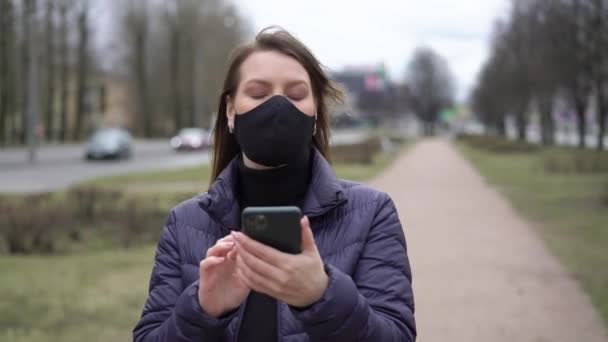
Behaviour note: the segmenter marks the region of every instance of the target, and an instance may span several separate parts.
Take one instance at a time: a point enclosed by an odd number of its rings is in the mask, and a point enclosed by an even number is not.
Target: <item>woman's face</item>
[[[310,116],[314,116],[316,111],[316,102],[313,95],[310,78],[306,70],[297,60],[276,51],[258,51],[251,54],[242,64],[240,68],[240,80],[234,98],[227,98],[227,111],[228,123],[230,127],[234,127],[234,116],[249,111],[276,95],[281,95],[286,97],[302,112]]]

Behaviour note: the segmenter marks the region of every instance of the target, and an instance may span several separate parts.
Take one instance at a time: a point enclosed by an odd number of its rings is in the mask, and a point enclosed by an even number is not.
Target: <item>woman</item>
[[[355,183],[336,179],[328,161],[329,120],[326,101],[331,98],[338,99],[340,94],[324,73],[320,64],[305,46],[285,31],[263,30],[253,43],[238,48],[233,54],[221,96],[216,123],[212,183],[208,192],[179,205],[172,210],[161,236],[150,283],[150,291],[140,320],[134,330],[134,341],[414,341],[416,336],[411,275],[403,232],[395,207],[388,195]],[[239,232],[241,209],[250,206],[272,206],[277,205],[298,205],[305,216],[301,221],[301,254],[286,254],[251,239]]]

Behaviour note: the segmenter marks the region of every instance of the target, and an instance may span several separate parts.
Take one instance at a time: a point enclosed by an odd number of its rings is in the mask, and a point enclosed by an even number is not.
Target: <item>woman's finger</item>
[[[237,250],[238,249],[234,248],[233,249],[229,251],[227,255],[227,259],[231,261],[235,261],[236,259],[237,254]]]
[[[239,254],[237,257],[237,272],[247,286],[254,290],[268,295],[276,298],[280,292],[280,288],[276,282],[274,282],[269,279],[262,276],[251,270],[243,260]]]
[[[229,242],[234,241],[234,239],[231,235],[227,235],[218,240],[217,241],[216,243],[223,242]]]
[[[232,232],[235,242],[238,242],[242,248],[258,258],[263,260],[272,265],[277,267],[281,265],[286,260],[290,258],[290,255],[281,252],[271,247],[265,245],[261,243],[250,238],[244,234],[239,232]]]
[[[316,250],[316,246],[313,233],[312,232],[308,218],[308,217],[304,216],[300,221],[301,229],[301,248],[303,253],[309,252],[313,252]]]
[[[215,266],[219,265],[225,261],[225,257],[211,256],[209,256],[201,261],[199,267],[200,267],[200,271],[206,271],[210,269]]]
[[[241,259],[247,266],[252,271],[261,276],[272,281],[277,281],[281,277],[282,271],[261,259],[258,258],[245,249],[238,241],[236,244],[236,251]]]
[[[234,242],[230,241],[223,241],[215,244],[215,245],[208,249],[206,255],[207,257],[212,256],[225,256],[228,252],[234,248]]]

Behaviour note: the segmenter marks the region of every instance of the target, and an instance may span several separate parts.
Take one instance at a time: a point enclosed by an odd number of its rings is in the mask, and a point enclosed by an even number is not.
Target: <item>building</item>
[[[349,66],[340,71],[330,73],[332,79],[343,87],[347,95],[347,104],[348,114],[367,119],[376,123],[386,117],[394,114],[398,98],[397,87],[389,80],[384,64],[377,65]],[[337,115],[342,115],[343,113],[336,112]]]

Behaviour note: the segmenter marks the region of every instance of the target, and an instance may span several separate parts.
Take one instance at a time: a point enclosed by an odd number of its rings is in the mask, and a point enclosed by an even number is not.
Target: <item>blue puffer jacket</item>
[[[309,217],[316,242],[329,278],[328,288],[320,300],[304,310],[296,310],[281,302],[277,303],[278,340],[282,342],[319,341],[367,341],[372,342],[415,341],[416,333],[411,275],[403,231],[394,204],[388,195],[358,184],[337,179],[330,166],[316,150],[313,160],[311,182],[301,211]],[[173,209],[162,232],[150,281],[149,294],[140,320],[134,329],[134,341],[146,342],[159,341],[235,342],[244,310],[244,304],[230,316],[219,319],[212,318],[201,309],[197,299],[199,264],[208,249],[218,240],[239,227],[240,209],[235,194],[236,162],[232,161],[213,184],[208,192],[182,203]]]

